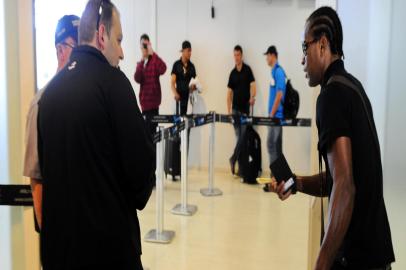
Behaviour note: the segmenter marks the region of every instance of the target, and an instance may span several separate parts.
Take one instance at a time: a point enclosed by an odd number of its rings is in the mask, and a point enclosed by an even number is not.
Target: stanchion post
[[[203,196],[219,196],[223,194],[221,190],[217,188],[214,187],[214,164],[215,144],[215,123],[216,115],[214,111],[213,114],[213,121],[210,126],[209,150],[209,175],[208,188],[202,188],[200,191]]]
[[[188,160],[188,139],[189,119],[186,117],[184,117],[183,120],[185,124],[184,128],[181,132],[181,203],[174,206],[171,213],[178,215],[190,216],[194,214],[197,210],[197,206],[188,204],[188,170],[187,166]]]
[[[145,237],[145,242],[162,243],[170,243],[174,237],[175,233],[174,231],[165,231],[164,228],[164,184],[163,180],[164,170],[164,150],[165,142],[164,137],[162,133],[164,128],[158,126],[158,132],[160,132],[161,139],[156,145],[156,228],[149,231]]]

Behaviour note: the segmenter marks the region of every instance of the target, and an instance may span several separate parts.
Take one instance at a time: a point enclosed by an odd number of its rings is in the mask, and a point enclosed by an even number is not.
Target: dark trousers
[[[235,123],[233,124],[236,138],[236,144],[232,155],[230,159],[231,163],[235,164],[238,160],[240,154],[243,141],[243,137],[245,133],[246,129],[246,125],[242,125],[239,123]],[[233,113],[234,116],[240,116],[245,115],[245,114],[237,110],[233,109],[232,113]],[[240,167],[239,165],[239,169],[240,171]]]
[[[177,102],[176,107],[176,115],[180,115],[183,116],[187,114],[188,102],[190,100],[186,99],[182,99],[181,101]]]
[[[271,164],[276,160],[282,155],[282,135],[283,133],[282,126],[270,126],[272,127],[268,127],[268,131],[267,144],[268,151],[270,163]],[[272,176],[272,171],[271,174]]]

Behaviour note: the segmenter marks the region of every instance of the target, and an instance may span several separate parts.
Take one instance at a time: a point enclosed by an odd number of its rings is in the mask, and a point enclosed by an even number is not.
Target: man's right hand
[[[176,101],[180,101],[180,95],[177,93],[175,93],[174,97]]]

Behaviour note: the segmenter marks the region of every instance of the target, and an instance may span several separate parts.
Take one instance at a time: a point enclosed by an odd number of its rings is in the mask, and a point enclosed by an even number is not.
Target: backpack
[[[259,134],[255,131],[251,125],[247,125],[247,128],[243,136],[242,140],[241,151],[238,158],[238,162],[240,167],[241,175],[242,173],[244,183],[252,184],[256,184],[256,178],[261,175],[262,170],[261,165],[261,140]]]
[[[291,83],[290,79],[288,79],[286,83],[286,91],[283,104],[284,114],[285,119],[295,119],[297,116],[299,109],[300,104],[300,100],[298,91],[294,89]]]

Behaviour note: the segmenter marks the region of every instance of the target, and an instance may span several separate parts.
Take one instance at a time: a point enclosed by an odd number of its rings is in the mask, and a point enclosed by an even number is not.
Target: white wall
[[[404,74],[406,59],[404,48],[406,43],[406,20],[404,12],[406,9],[406,2],[402,0],[392,0],[391,25],[391,33],[389,57],[388,81],[386,126],[385,143],[385,157],[384,184],[385,198],[392,231],[392,237],[394,245],[397,262],[395,265],[394,270],[406,269],[406,220],[405,209],[406,201],[405,160],[406,146],[405,142],[406,134],[406,130],[404,117],[406,116],[406,88],[404,78]]]
[[[344,35],[344,49],[346,69],[362,82],[372,104],[378,135],[380,141],[381,151],[384,157],[385,126],[386,114],[387,79],[390,31],[390,21],[391,1],[379,1],[361,0],[357,1],[343,0],[339,0],[337,10],[340,16],[342,22]]]
[[[5,41],[5,33],[4,10],[4,4],[3,0],[0,4],[0,184],[8,184],[9,180],[8,165],[8,142],[7,129],[8,125],[7,120],[7,104],[6,81]],[[0,269],[11,270],[11,228],[10,209],[7,207],[0,207]]]
[[[20,1],[9,0],[0,2],[4,9],[1,18],[3,24],[1,37],[2,47],[2,55],[0,64],[3,68],[0,85],[0,102],[4,105],[0,107],[1,120],[0,127],[1,182],[9,184],[28,184],[22,176],[22,163],[24,139],[24,130],[26,115],[30,101],[33,96],[35,87],[33,30],[32,1]],[[0,243],[1,255],[1,269],[12,270],[39,269],[38,235],[34,230],[32,207],[10,207],[2,206],[1,210],[0,233],[2,237]]]
[[[216,18],[212,20],[210,14],[211,0],[194,1],[186,0],[176,0],[172,1],[158,0],[157,5],[157,19],[156,23],[158,54],[167,62],[168,70],[161,80],[163,99],[161,113],[169,114],[174,112],[174,103],[170,88],[170,74],[173,63],[180,57],[179,51],[183,40],[188,39],[192,44],[192,59],[204,88],[202,96],[204,100],[203,108],[207,111],[214,110],[220,113],[226,113],[226,89],[229,74],[233,67],[233,47],[239,43],[244,49],[245,60],[252,68],[256,79],[258,92],[254,115],[266,115],[270,76],[270,70],[263,55],[269,45],[276,44],[280,55],[280,62],[293,82],[294,87],[299,90],[301,97],[300,117],[314,117],[313,90],[307,86],[301,66],[301,39],[305,20],[314,8],[314,0],[267,1],[263,0],[215,0]],[[150,15],[154,14],[153,2],[121,0],[116,2],[123,19],[125,61],[120,65],[131,81],[136,63],[140,56],[138,41],[141,34],[153,31],[154,21]],[[293,168],[299,172],[308,173],[310,166],[310,150],[311,132],[309,128],[284,128],[284,150]],[[215,161],[216,168],[228,169],[228,159],[233,149],[235,140],[231,125],[217,124]],[[208,155],[207,151],[208,137],[208,127],[192,130],[189,164],[194,167],[207,168]],[[266,128],[257,128],[262,138],[263,169],[268,171],[268,157],[266,147]],[[139,88],[134,84],[137,94]]]
[[[366,88],[374,111],[374,115],[378,136],[380,140],[382,157],[383,161],[385,158],[385,126],[388,105],[387,100],[388,72],[389,61],[388,60],[389,57],[391,28],[391,15],[392,1],[371,1],[369,4],[369,29],[368,27],[369,37],[363,42],[363,44],[367,43],[369,48],[368,51],[367,61],[368,65],[366,68],[367,74]]]

